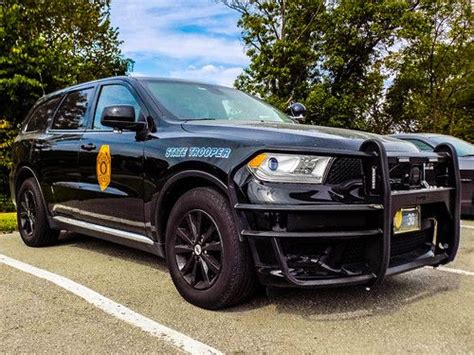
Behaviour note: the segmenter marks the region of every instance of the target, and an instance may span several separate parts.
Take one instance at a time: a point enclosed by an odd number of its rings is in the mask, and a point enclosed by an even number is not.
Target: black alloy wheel
[[[219,276],[222,266],[223,252],[221,235],[215,222],[210,215],[202,210],[196,209],[188,212],[184,215],[181,222],[176,230],[176,235],[174,249],[176,261],[181,274],[188,284],[194,288],[200,290],[204,290],[210,288],[215,282]]]
[[[50,228],[48,218],[48,214],[41,190],[38,185],[35,179],[29,178],[22,183],[17,194],[17,224],[20,235],[25,244],[32,247],[38,247],[51,245],[57,242],[59,235],[59,230]]]
[[[18,205],[18,209],[19,221],[21,229],[25,232],[27,236],[31,237],[34,233],[36,225],[37,213],[37,209],[36,204],[32,190],[25,190],[20,197]]]
[[[197,187],[183,194],[175,203],[167,220],[165,245],[166,261],[173,281],[179,293],[188,301],[197,306],[208,309],[218,309],[232,306],[240,303],[251,297],[256,285],[256,277],[252,257],[247,243],[240,240],[238,231],[228,199],[219,191],[210,187]]]

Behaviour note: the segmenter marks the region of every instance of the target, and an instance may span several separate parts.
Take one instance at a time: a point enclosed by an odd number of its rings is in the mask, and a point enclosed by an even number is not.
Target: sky
[[[235,79],[249,63],[240,38],[240,30],[237,26],[238,13],[215,0],[112,0],[111,9],[111,19],[113,27],[118,27],[120,33],[119,38],[124,41],[121,47],[125,56],[135,61],[134,69],[131,75],[141,76],[145,75],[152,76],[181,78],[232,86]]]

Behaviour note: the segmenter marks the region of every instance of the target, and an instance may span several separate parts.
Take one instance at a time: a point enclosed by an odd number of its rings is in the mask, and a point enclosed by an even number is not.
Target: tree
[[[398,35],[405,42],[401,49],[387,59],[388,67],[394,71],[394,81],[387,94],[386,111],[390,120],[397,129],[407,131],[426,131],[451,134],[474,142],[474,49],[473,42],[474,30],[471,20],[471,4],[467,1],[446,1],[424,0],[419,3],[416,11],[405,15],[403,28]]]
[[[13,129],[24,119],[29,109],[40,96],[72,84],[102,77],[125,74],[132,64],[131,60],[123,58],[119,47],[121,43],[118,38],[118,30],[112,27],[109,18],[110,0],[3,0],[0,4],[0,120],[5,120]],[[9,160],[5,146],[0,153],[3,159]],[[0,175],[5,175],[6,169],[1,167]],[[0,141],[0,146],[4,145],[5,141]]]
[[[348,0],[305,1],[301,0],[233,0],[224,3],[242,13],[238,24],[242,29],[242,35],[251,63],[234,83],[237,87],[258,95],[283,108],[292,100],[302,101],[308,108],[307,122],[327,125],[368,130],[379,133],[388,133],[396,130],[420,130],[442,132],[456,135],[472,140],[472,131],[473,113],[472,80],[473,52],[470,2],[465,0],[384,0],[380,1]],[[283,29],[294,36],[278,36]]]
[[[324,8],[323,0],[295,0],[291,1],[283,0],[272,1],[262,0],[251,0],[249,1],[225,1],[226,5],[238,11],[242,15],[237,24],[243,29],[242,35],[243,41],[247,48],[247,54],[251,60],[249,67],[237,79],[236,86],[248,92],[256,94],[279,107],[284,108],[294,99],[308,96],[309,85],[318,75],[316,63],[319,59],[319,51],[314,45],[320,41],[318,29]]]
[[[322,56],[321,66],[323,75],[321,83],[315,83],[307,101],[307,105],[310,110],[310,121],[335,126],[364,129],[380,130],[378,125],[372,123],[382,121],[383,113],[381,109],[381,98],[386,77],[383,71],[383,56],[395,41],[394,32],[400,25],[399,18],[406,11],[412,8],[407,2],[393,1],[376,1],[356,0],[354,1],[340,1],[328,2],[323,23],[324,40],[321,46]]]

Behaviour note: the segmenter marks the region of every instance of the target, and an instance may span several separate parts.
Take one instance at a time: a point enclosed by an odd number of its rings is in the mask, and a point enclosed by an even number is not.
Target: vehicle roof
[[[416,137],[422,138],[441,137],[446,135],[435,133],[401,133],[399,134],[392,134],[391,136],[398,138],[403,138],[401,137],[408,138],[418,138]]]
[[[205,82],[201,81],[190,80],[177,78],[164,77],[142,76],[134,76],[133,78],[137,80],[138,81],[150,81],[169,82],[186,83],[190,84],[203,85],[213,86],[220,87],[226,87],[228,86],[218,84]]]
[[[78,89],[92,84],[96,84],[114,79],[119,79],[124,80],[129,82],[134,81],[154,81],[167,82],[186,83],[200,85],[207,85],[219,87],[226,87],[226,86],[215,84],[197,81],[188,80],[184,79],[172,78],[159,77],[145,76],[112,76],[91,81],[80,83],[52,92],[42,97],[39,101],[43,101],[43,100],[53,96],[59,95],[69,91]]]
[[[69,91],[81,88],[82,87],[95,84],[113,79],[120,79],[129,81],[131,77],[127,76],[116,76],[112,77],[108,77],[95,80],[76,84],[64,88],[47,94],[38,100],[38,101],[42,101],[47,98],[62,94]]]

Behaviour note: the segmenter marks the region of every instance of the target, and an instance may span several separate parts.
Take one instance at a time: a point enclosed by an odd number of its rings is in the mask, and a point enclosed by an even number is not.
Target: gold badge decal
[[[98,153],[97,158],[96,165],[96,169],[97,179],[102,192],[108,187],[111,177],[111,158],[109,145],[102,145]]]

